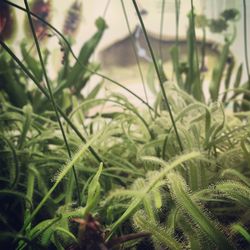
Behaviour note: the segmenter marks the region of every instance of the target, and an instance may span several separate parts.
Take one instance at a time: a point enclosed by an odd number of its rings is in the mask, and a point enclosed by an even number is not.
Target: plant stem
[[[162,0],[161,12],[160,27],[160,34],[159,41],[160,39],[159,46],[159,52],[160,58],[163,62],[163,56],[161,43],[162,41],[163,32],[164,22],[165,4],[165,0]]]
[[[111,0],[107,0],[107,3],[106,3],[104,11],[102,16],[104,17],[102,18],[105,18],[109,7],[111,2]]]
[[[249,65],[248,54],[247,37],[248,33],[247,32],[247,21],[246,4],[246,0],[243,0],[243,12],[244,28],[244,42],[245,58],[246,67],[248,78],[248,85],[250,89],[250,70]]]
[[[24,0],[25,5],[30,26],[35,43],[39,58],[45,80],[49,94],[52,105],[56,115],[57,119],[63,138],[70,160],[71,158],[71,152],[68,143],[66,135],[61,122],[60,118],[55,102],[50,84],[50,81],[48,77],[46,69],[44,63],[41,51],[39,44],[34,27],[31,16],[29,6],[27,0]],[[75,167],[74,165],[72,168],[75,181],[76,185],[77,194],[78,200],[78,204],[80,207],[81,201],[79,186],[78,180]]]
[[[126,10],[123,0],[121,0],[122,7],[124,15],[126,22],[127,27],[130,35],[131,41],[132,46],[136,61],[138,68],[138,69],[142,83],[143,87],[144,93],[147,103],[149,103],[148,97],[145,84],[144,78],[143,76],[141,67],[137,52],[136,53],[136,49],[133,37],[129,23],[129,22]],[[150,109],[149,108],[149,113],[152,119],[153,119],[153,117]]]
[[[169,112],[170,118],[173,125],[174,129],[177,139],[180,149],[183,153],[183,148],[181,140],[179,136],[178,132],[173,115],[164,87],[163,83],[158,66],[156,60],[154,53],[149,40],[145,26],[140,13],[139,9],[137,5],[136,0],[132,0],[138,17],[148,46],[153,62],[157,75],[162,93],[163,94],[163,98]]]

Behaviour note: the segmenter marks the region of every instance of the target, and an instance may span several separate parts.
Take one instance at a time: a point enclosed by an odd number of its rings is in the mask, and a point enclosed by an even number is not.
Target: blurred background
[[[68,23],[69,26],[74,25],[75,31],[67,35],[70,40],[74,51],[77,55],[84,42],[88,40],[96,31],[95,20],[100,16],[104,18],[107,24],[108,28],[105,32],[91,60],[100,64],[100,69],[102,73],[117,81],[143,97],[142,76],[146,81],[154,78],[152,66],[152,62],[148,53],[143,35],[132,2],[128,0],[124,0],[124,6],[120,0],[76,0],[69,1],[53,0],[40,0],[36,1],[30,1],[31,7],[35,2],[50,6],[46,9],[49,13],[48,21],[62,32],[65,33],[65,20],[71,15],[72,24]],[[179,36],[181,58],[185,59],[187,51],[187,46],[188,14],[191,8],[190,1],[160,0],[137,0],[138,4],[154,48],[163,51],[162,56],[163,66],[169,81],[174,80],[173,75],[173,69],[170,56],[170,50],[176,41],[176,3],[180,3],[179,16],[179,28],[178,32]],[[236,63],[244,62],[243,30],[242,11],[242,1],[236,0],[194,0],[195,12],[198,15],[202,15],[211,20],[217,20],[222,12],[227,9],[237,9],[240,13],[239,20],[235,21],[226,31],[211,32],[211,29],[206,29],[206,43],[207,47],[205,61],[206,73],[203,87],[206,89],[210,78],[211,72],[210,68],[215,64],[219,56],[218,49],[228,36],[232,35],[235,31],[236,36],[231,47],[231,50],[236,59]],[[43,47],[48,49],[51,56],[48,69],[52,77],[56,77],[57,72],[61,65],[61,49],[56,36],[45,38],[41,43]],[[24,14],[18,10],[15,10],[16,26],[16,35],[8,42],[20,56],[20,43],[24,40],[29,39],[29,34],[24,31],[28,29],[27,21]],[[140,75],[133,52],[133,44],[131,41],[131,35],[134,40],[134,46],[137,51],[137,55],[141,63],[142,75]],[[90,91],[101,79],[94,75],[84,91]],[[197,47],[201,42],[204,34],[202,28],[196,28]],[[152,85],[146,89],[151,103],[154,99],[154,91],[158,91]],[[121,89],[107,82],[105,86],[106,91],[119,91],[125,94]],[[250,1],[247,1],[247,16],[250,16]],[[243,75],[243,81],[247,78],[246,70],[244,68]],[[23,6],[23,1],[18,0],[13,2]],[[248,25],[248,36],[250,33],[250,25]],[[125,13],[127,15],[128,23],[126,23]],[[155,86],[158,84],[155,79]]]

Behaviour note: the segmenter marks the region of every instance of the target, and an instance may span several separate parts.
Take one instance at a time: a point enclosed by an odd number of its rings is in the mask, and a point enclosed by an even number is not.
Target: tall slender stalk
[[[248,78],[248,85],[250,89],[250,70],[248,57],[248,53],[247,38],[248,34],[247,29],[247,21],[246,4],[246,0],[243,0],[243,14],[244,30],[244,42],[245,58],[246,67]]]
[[[175,0],[175,19],[176,27],[175,42],[175,46],[172,50],[171,52],[172,58],[174,65],[173,64],[173,69],[175,73],[177,82],[180,87],[183,88],[183,82],[180,70],[179,49],[179,22],[180,10],[181,0]]]
[[[188,36],[189,50],[189,68],[187,80],[186,85],[187,83],[187,88],[197,100],[202,101],[204,100],[204,98],[202,90],[202,85],[200,77],[199,61],[197,48],[196,43],[195,19],[193,0],[190,1],[191,5],[191,14],[190,19]]]
[[[106,3],[104,11],[102,16],[104,17],[102,18],[105,18],[109,7],[111,2],[111,0],[107,0],[107,3]]]
[[[40,47],[37,37],[32,20],[30,12],[29,4],[28,4],[27,0],[24,0],[25,5],[27,12],[29,23],[32,33],[35,43],[39,58],[39,59],[43,73],[47,87],[51,102],[56,115],[57,119],[63,138],[67,151],[70,159],[72,157],[71,153],[67,139],[66,135],[61,122],[60,118],[55,102],[50,84],[50,81],[48,77],[46,69],[44,63]],[[80,207],[81,201],[79,186],[78,180],[75,167],[74,165],[72,168],[76,186],[78,200],[78,204]],[[70,183],[72,181],[71,179]]]
[[[114,80],[109,77],[90,69],[90,68],[87,67],[80,62],[72,49],[70,44],[63,34],[57,29],[52,25],[44,20],[44,19],[37,15],[32,12],[30,12],[31,15],[39,20],[50,28],[60,37],[61,37],[65,44],[69,50],[73,57],[76,61],[83,69],[108,81],[122,88],[139,100],[150,109],[150,110],[155,111],[153,107],[152,107],[144,100],[139,96],[124,86],[118,82]],[[14,3],[7,0],[1,0],[8,4],[16,8],[25,12],[26,12],[26,9]],[[157,116],[159,115],[157,112]]]
[[[156,72],[159,82],[160,86],[163,96],[163,98],[169,112],[170,118],[173,125],[174,129],[177,139],[179,146],[181,151],[183,151],[183,148],[181,140],[177,129],[173,115],[164,87],[161,75],[158,67],[154,53],[148,37],[146,29],[140,13],[136,0],[132,0],[138,17],[148,46],[153,62]]]
[[[194,30],[195,32],[194,27],[193,23],[194,23],[193,1],[191,0],[190,0],[191,4],[191,15],[189,18],[188,39],[187,37],[188,43],[188,68],[189,66],[188,73],[186,83],[186,88],[189,94],[193,93],[192,92],[192,85],[195,84],[195,80],[194,82],[195,76],[195,67],[194,63],[195,57],[195,44],[194,35],[195,37]]]
[[[204,27],[202,27],[202,40],[201,55],[201,70],[204,70],[205,68],[205,64],[206,48],[206,28]]]
[[[164,24],[165,4],[165,0],[162,0],[161,11],[160,26],[160,34],[159,41],[160,39],[159,46],[159,52],[160,58],[163,62],[163,56],[161,43],[162,43],[163,32]]]
[[[179,42],[179,20],[180,10],[181,0],[175,0],[175,12],[176,16],[175,14],[176,24],[176,36],[175,40],[177,48],[178,48]]]
[[[145,82],[142,71],[140,63],[137,52],[136,51],[135,43],[134,41],[132,32],[130,26],[126,10],[123,0],[121,0],[122,7],[124,15],[126,22],[127,27],[130,35],[131,41],[132,46],[136,61],[138,69],[142,83],[143,88],[145,97],[147,102],[148,104],[149,102],[147,92],[145,84]],[[151,117],[152,118],[153,118],[152,114],[150,109],[149,108],[149,113]]]

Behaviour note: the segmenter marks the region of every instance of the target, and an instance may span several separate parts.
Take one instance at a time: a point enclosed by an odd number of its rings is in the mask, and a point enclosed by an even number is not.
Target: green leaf
[[[26,44],[24,43],[25,42],[21,43],[21,51],[23,58],[24,61],[27,67],[33,74],[36,77],[37,81],[41,82],[43,77],[43,74],[41,66],[39,61],[38,61],[33,57],[31,55],[27,50],[26,48]]]
[[[242,76],[243,69],[243,65],[242,62],[238,68],[234,84],[234,88],[238,88],[240,84]]]
[[[83,80],[80,80],[78,85],[73,88],[74,93],[78,96],[81,94],[81,91],[85,86],[90,79],[93,74],[95,74],[92,72],[96,72],[100,69],[100,65],[99,64],[89,63],[88,68],[88,69],[92,70],[90,71],[86,71],[82,79]]]
[[[0,75],[0,90],[2,90],[6,92],[11,103],[17,107],[21,107],[25,105],[28,101],[28,99],[25,86],[21,83],[21,77],[23,77],[23,74],[20,75],[12,59],[7,59],[7,58],[4,54],[0,54],[0,70],[1,68]]]
[[[250,206],[250,189],[249,187],[244,185],[239,182],[233,181],[227,181],[225,182],[224,182],[217,184],[215,188],[226,195],[227,198],[234,200],[241,204],[241,205],[246,207],[249,208]]]
[[[228,169],[224,170],[221,174],[222,177],[229,176],[227,175],[235,177],[241,181],[246,185],[250,187],[250,179],[245,176],[245,175],[234,169]]]
[[[166,82],[168,80],[164,71],[163,64],[161,60],[159,60],[158,62],[157,60],[157,65],[159,70],[161,82]]]
[[[141,230],[151,233],[154,240],[158,246],[163,245],[168,248],[174,250],[180,250],[185,248],[181,245],[181,243],[174,239],[174,237],[169,233],[168,233],[166,229],[162,227],[157,223],[153,221],[148,217],[141,211],[139,211],[134,215],[133,220],[134,222],[136,227],[137,227]]]
[[[30,236],[32,240],[37,239],[39,236],[41,239],[41,243],[46,246],[48,243],[51,236],[53,232],[53,230],[52,226],[57,223],[57,222],[61,220],[61,216],[53,219],[43,220],[43,221],[39,223],[34,227],[30,230],[29,235]]]
[[[250,232],[249,232],[240,224],[233,224],[231,227],[234,232],[238,233],[244,237],[246,241],[250,243]]]
[[[155,71],[153,63],[152,65],[151,63],[148,67],[146,79],[146,82],[151,92],[155,94],[155,95],[159,92],[156,90],[155,77]]]
[[[61,249],[63,250],[70,244],[74,243],[78,243],[78,242],[75,236],[68,230],[60,226],[57,226],[57,227],[53,229],[53,236],[52,243],[53,241],[56,245],[61,246]]]
[[[211,19],[209,23],[209,27],[211,32],[214,33],[220,33],[224,31],[228,28],[228,24],[227,23],[224,19],[220,18],[221,19]]]
[[[224,234],[216,227],[214,222],[210,219],[192,199],[190,195],[188,194],[186,185],[182,177],[177,174],[172,173],[168,175],[169,185],[173,196],[180,208],[188,214],[191,218],[200,228],[216,245],[217,249],[233,249],[230,243]]]
[[[98,94],[100,90],[103,86],[103,83],[105,82],[101,82],[99,83],[93,88],[89,94],[88,93],[87,99],[95,99]]]
[[[107,28],[108,27],[104,19],[100,17],[96,20],[96,22],[95,23],[97,28],[100,30],[103,30]]]
[[[85,212],[84,215],[88,214],[90,210],[92,210],[97,204],[99,202],[100,194],[101,187],[100,186],[99,179],[103,169],[103,164],[101,163],[97,172],[89,184],[88,189],[88,195],[86,204],[85,208]]]
[[[176,75],[176,79],[179,86],[179,87],[183,89],[183,82],[181,74],[180,64],[179,59],[179,48],[177,46],[173,46],[175,47],[172,47],[170,51],[173,67],[174,71]]]
[[[24,120],[21,134],[19,138],[18,144],[18,148],[21,149],[23,146],[28,132],[31,126],[32,122],[32,107],[29,105],[27,105],[23,107]]]
[[[81,81],[86,71],[83,67],[83,66],[87,66],[90,57],[95,50],[101,39],[105,29],[107,28],[104,19],[100,18],[98,18],[97,22],[96,20],[96,25],[98,29],[94,36],[91,37],[83,46],[80,51],[78,58],[78,61],[81,63],[76,62],[73,67],[71,71],[71,72],[68,73],[67,82],[67,86],[69,87],[73,87],[77,89],[81,83]]]
[[[229,59],[230,59],[230,62],[228,66],[227,64],[227,66],[224,85],[226,90],[229,89],[230,84],[232,75],[233,75],[233,72],[235,64],[235,60],[232,55]],[[225,92],[222,99],[222,101],[224,104],[227,98],[227,92]]]
[[[224,10],[221,14],[221,18],[222,17],[227,21],[237,21],[240,17],[240,11],[236,9],[228,9]]]
[[[195,20],[195,16],[192,10],[189,16],[189,26],[187,34],[188,52],[188,73],[186,78],[185,87],[185,88],[187,92],[192,94],[198,101],[204,101],[204,97],[202,89],[202,82],[200,78],[200,73],[198,55],[196,44]]]
[[[211,82],[209,86],[209,89],[212,101],[217,101],[218,99],[221,82],[223,75],[224,70],[226,65],[228,56],[230,52],[230,43],[226,43],[223,48],[220,58],[220,59],[218,63],[214,69],[212,74],[212,78]]]

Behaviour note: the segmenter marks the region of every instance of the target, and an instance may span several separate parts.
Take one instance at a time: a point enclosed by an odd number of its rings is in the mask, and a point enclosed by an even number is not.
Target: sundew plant
[[[108,27],[104,17],[100,17],[95,21],[96,31],[81,47],[78,55],[73,51],[74,36],[81,22],[81,8],[85,6],[80,0],[73,1],[66,16],[62,32],[51,24],[51,1],[16,1],[0,0],[0,7],[0,159],[0,202],[0,249],[45,249],[88,250],[131,249],[138,250],[189,249],[193,250],[214,249],[250,249],[250,241],[250,82],[246,0],[240,0],[242,9],[224,9],[217,19],[210,19],[204,15],[197,14],[193,1],[189,0],[188,27],[185,41],[187,53],[185,59],[181,55],[181,43],[179,29],[180,10],[183,0],[174,0],[176,32],[174,43],[169,52],[153,44],[144,21],[142,5],[136,0],[129,1],[138,20],[151,61],[151,69],[145,82],[142,63],[136,52],[136,42],[132,37],[131,42],[139,74],[143,85],[144,96],[132,91],[112,75],[103,75],[99,62],[93,62],[92,57]],[[208,31],[221,34],[223,41],[217,48],[217,63],[208,69],[205,61]],[[56,77],[52,77],[49,68],[50,50],[43,45],[50,39],[56,39],[61,52],[58,62],[61,66],[56,73]],[[239,66],[230,48],[237,36],[236,22],[240,22],[244,31],[242,41],[245,57]],[[20,55],[16,54],[14,46],[17,17],[14,13],[24,13],[27,38],[18,45]],[[160,0],[160,41],[163,36],[166,0]],[[128,30],[132,34],[128,12],[128,1],[116,0],[120,3]],[[123,89],[126,95],[110,91],[99,98],[107,83]],[[173,69],[170,76],[164,67],[162,53],[168,53]],[[103,79],[87,94],[86,89],[93,75]],[[155,97],[154,104],[148,101],[148,90],[154,90]],[[197,39],[197,30],[202,32],[202,41]],[[209,83],[208,91],[204,91],[205,78]],[[129,101],[130,96],[137,99],[139,104]],[[248,77],[244,83],[244,73]],[[212,74],[206,75],[207,69]],[[107,1],[107,9],[111,1]]]

